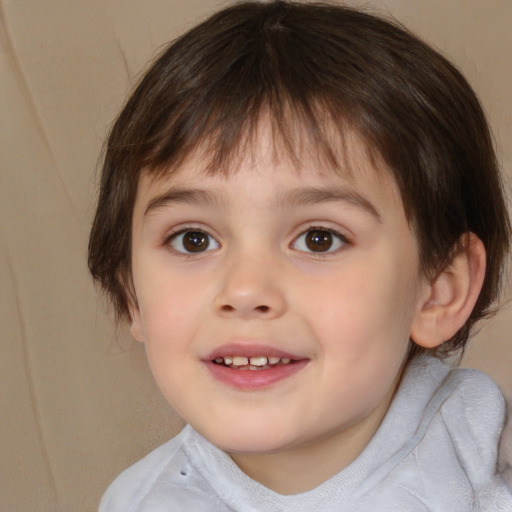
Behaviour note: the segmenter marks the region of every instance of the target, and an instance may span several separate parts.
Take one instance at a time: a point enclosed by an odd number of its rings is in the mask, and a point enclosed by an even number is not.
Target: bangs
[[[366,13],[341,5],[276,0],[238,2],[215,14],[170,44],[148,69],[115,122],[106,145],[98,205],[89,241],[89,269],[113,299],[119,316],[129,316],[132,214],[141,172],[157,177],[176,171],[188,158],[198,158],[203,173],[235,173],[242,158],[259,159],[260,141],[270,145],[270,155],[276,160],[288,159],[298,171],[313,166],[346,175],[357,171],[357,160],[365,157],[376,171],[391,172],[399,190],[405,213],[417,238],[422,270],[430,278],[450,263],[455,246],[466,232],[472,232],[482,240],[487,250],[487,274],[478,302],[465,327],[445,344],[447,352],[465,345],[471,325],[487,314],[500,289],[502,267],[509,245],[511,230],[491,134],[478,98],[462,75],[447,60],[401,26]]]
[[[123,153],[127,168],[162,173],[177,167],[192,153],[201,149],[208,158],[207,166],[210,172],[228,172],[236,158],[250,150],[262,120],[268,120],[273,137],[276,155],[285,155],[298,166],[305,150],[333,170],[343,168],[339,159],[347,129],[353,130],[369,143],[373,138],[372,103],[388,85],[377,79],[378,70],[390,65],[390,55],[369,54],[366,49],[376,37],[377,27],[368,26],[366,34],[360,34],[360,18],[367,20],[367,16],[352,10],[310,4],[309,23],[305,26],[298,5],[283,3],[270,4],[251,2],[238,5],[212,17],[171,44],[153,64],[132,96],[119,120],[124,131],[114,129],[111,138]],[[326,10],[333,14],[326,24]],[[375,143],[366,146],[376,148]]]
[[[299,104],[292,103],[293,99],[276,90],[275,97],[262,99],[258,104],[254,102],[247,106],[248,110],[236,109],[234,113],[229,110],[230,105],[220,105],[205,119],[200,119],[198,125],[185,133],[180,151],[172,151],[176,138],[174,134],[176,126],[173,122],[166,132],[172,132],[163,136],[144,167],[146,173],[161,177],[170,173],[177,169],[190,157],[199,155],[203,163],[202,168],[206,174],[220,173],[228,176],[237,170],[242,159],[257,161],[260,155],[260,143],[264,140],[268,147],[273,162],[288,161],[298,171],[310,165],[343,174],[351,174],[352,167],[350,163],[350,139],[358,135],[353,127],[341,114],[333,119],[332,111],[320,106],[318,101],[305,101]],[[190,124],[185,121],[177,120],[176,125]],[[367,156],[372,157],[368,150]]]

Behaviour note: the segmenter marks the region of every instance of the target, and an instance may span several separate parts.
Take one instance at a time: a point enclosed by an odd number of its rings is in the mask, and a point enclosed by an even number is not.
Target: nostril
[[[250,313],[250,312],[262,314],[267,314],[271,311],[271,307],[265,305],[261,305],[253,307],[249,306],[247,308],[243,305],[239,307],[233,306],[230,304],[224,304],[219,307],[219,311],[225,314],[233,314],[238,311],[241,314]]]

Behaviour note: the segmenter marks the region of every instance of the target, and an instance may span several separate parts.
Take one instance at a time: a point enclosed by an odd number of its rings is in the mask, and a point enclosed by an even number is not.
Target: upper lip
[[[237,356],[256,357],[260,356],[285,358],[293,360],[301,360],[306,358],[287,352],[281,350],[271,346],[262,344],[254,344],[232,343],[221,346],[206,356],[205,360],[212,361],[218,358]]]

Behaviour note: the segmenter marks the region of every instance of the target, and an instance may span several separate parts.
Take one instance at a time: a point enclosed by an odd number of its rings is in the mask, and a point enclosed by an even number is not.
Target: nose
[[[219,291],[214,300],[214,308],[219,316],[246,319],[271,319],[279,317],[284,313],[286,306],[283,283],[279,276],[279,270],[271,262],[252,258],[243,257],[239,255],[235,260],[230,262],[224,274]]]

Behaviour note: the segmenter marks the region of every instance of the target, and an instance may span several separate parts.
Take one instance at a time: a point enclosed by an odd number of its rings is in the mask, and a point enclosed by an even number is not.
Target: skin
[[[369,443],[386,413],[403,368],[413,329],[418,329],[422,310],[431,298],[432,288],[420,272],[417,244],[404,212],[398,189],[389,171],[383,166],[375,170],[357,136],[351,137],[343,160],[350,166],[350,172],[334,172],[305,154],[300,169],[286,158],[276,159],[269,137],[261,133],[251,154],[241,158],[231,176],[204,174],[204,161],[198,153],[171,174],[158,179],[142,174],[133,213],[132,272],[136,303],[131,304],[133,338],[145,343],[148,360],[158,385],[173,408],[204,437],[230,454],[243,472],[281,494],[293,494],[312,489],[351,463]],[[307,361],[299,371],[261,390],[238,389],[214,378],[204,361],[216,350],[229,343],[270,346]],[[204,250],[188,254],[183,244],[183,230],[207,234]],[[311,250],[306,241],[312,227],[333,241],[329,250]]]

